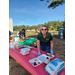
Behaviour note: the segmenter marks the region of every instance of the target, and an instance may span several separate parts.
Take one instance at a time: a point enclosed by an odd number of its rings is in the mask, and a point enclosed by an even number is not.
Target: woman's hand
[[[51,48],[50,53],[51,51],[51,55],[53,55],[53,41],[50,41]]]
[[[41,54],[39,50],[38,55],[39,57]]]
[[[53,50],[51,48],[51,55],[53,55]]]

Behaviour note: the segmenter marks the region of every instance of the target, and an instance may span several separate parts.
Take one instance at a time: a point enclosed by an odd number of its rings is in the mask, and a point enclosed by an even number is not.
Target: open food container
[[[51,55],[50,53],[47,53],[45,54],[51,58],[52,58],[56,55]]]
[[[47,57],[50,59],[50,57],[45,54],[43,54],[41,55],[36,58],[30,59],[29,62],[35,67],[36,67],[41,64],[44,63]]]
[[[34,58],[28,61],[35,67],[41,64],[43,62],[39,60],[40,59]]]

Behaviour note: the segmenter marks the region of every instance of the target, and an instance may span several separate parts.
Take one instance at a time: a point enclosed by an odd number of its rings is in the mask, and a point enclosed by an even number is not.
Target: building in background
[[[9,18],[9,29],[12,33],[13,31],[13,19],[11,18]]]

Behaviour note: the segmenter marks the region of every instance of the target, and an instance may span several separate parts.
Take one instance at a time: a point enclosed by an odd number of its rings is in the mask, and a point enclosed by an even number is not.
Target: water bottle
[[[47,57],[46,56],[45,65],[46,66],[50,61],[48,60],[51,60]]]

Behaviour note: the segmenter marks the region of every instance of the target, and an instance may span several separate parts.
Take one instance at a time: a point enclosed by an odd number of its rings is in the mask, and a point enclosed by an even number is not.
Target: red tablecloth
[[[9,41],[9,43],[16,41],[14,39],[13,41]]]
[[[32,47],[30,53],[27,55],[22,55],[20,52],[19,54],[20,50],[21,49],[17,49],[9,48],[9,55],[12,57],[19,63],[27,70],[33,75],[49,75],[45,70],[45,64],[43,63],[36,67],[33,67],[29,62],[30,59],[35,58],[38,56],[38,52],[37,48]],[[58,74],[61,75],[65,75],[65,68]],[[57,58],[61,60],[63,60],[55,56],[54,58],[50,59],[50,61],[51,61]],[[47,53],[41,50],[41,54],[45,54]]]

